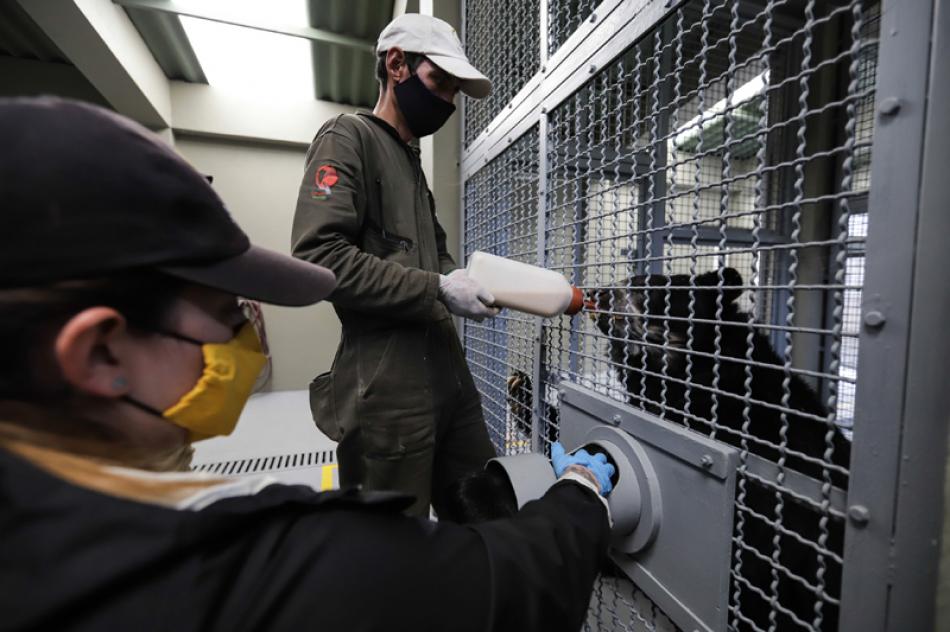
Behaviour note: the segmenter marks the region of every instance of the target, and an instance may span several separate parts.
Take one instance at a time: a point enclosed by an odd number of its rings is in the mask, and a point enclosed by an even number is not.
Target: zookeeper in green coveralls
[[[360,484],[368,490],[399,490],[417,496],[410,513],[428,515],[430,502],[438,514],[445,489],[463,474],[480,469],[496,454],[486,429],[478,395],[450,314],[479,320],[496,315],[493,297],[456,265],[446,248],[446,236],[436,217],[434,201],[422,171],[418,149],[409,142],[437,131],[454,111],[453,100],[459,91],[478,99],[490,94],[490,81],[469,63],[454,29],[441,19],[406,13],[384,28],[376,45],[380,96],[373,111],[339,116],[322,126],[309,150],[293,223],[292,244],[294,256],[330,268],[339,282],[330,298],[342,324],[342,337],[331,371],[315,378],[309,387],[313,418],[324,433],[339,443],[337,449],[341,486]]]

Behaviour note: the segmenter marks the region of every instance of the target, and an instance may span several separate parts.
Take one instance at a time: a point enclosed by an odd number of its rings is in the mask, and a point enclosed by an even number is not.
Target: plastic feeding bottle
[[[582,291],[571,285],[564,276],[554,271],[478,251],[470,256],[467,268],[468,275],[477,281],[495,297],[495,306],[508,308],[545,317],[551,317],[563,314],[572,315],[578,313],[584,305],[584,297]]]

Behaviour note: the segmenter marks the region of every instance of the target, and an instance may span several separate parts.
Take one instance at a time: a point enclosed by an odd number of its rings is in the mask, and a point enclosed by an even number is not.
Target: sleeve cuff
[[[440,274],[435,272],[426,272],[427,275],[426,280],[427,285],[423,296],[424,314],[434,314],[436,305],[435,304],[438,300],[440,284]]]
[[[605,497],[599,492],[599,488],[592,482],[582,475],[575,472],[567,471],[557,481],[573,481],[591,490],[603,505],[607,513],[609,525],[613,528],[613,522],[610,511],[609,505]]]

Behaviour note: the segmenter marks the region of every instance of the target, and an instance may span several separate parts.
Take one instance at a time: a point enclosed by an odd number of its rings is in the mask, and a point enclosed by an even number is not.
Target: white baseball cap
[[[441,19],[415,13],[407,13],[391,21],[381,32],[376,47],[377,55],[384,53],[394,46],[404,51],[424,55],[433,63],[460,80],[460,91],[473,98],[482,98],[491,94],[491,81],[471,64],[465,54],[460,40],[453,27]]]

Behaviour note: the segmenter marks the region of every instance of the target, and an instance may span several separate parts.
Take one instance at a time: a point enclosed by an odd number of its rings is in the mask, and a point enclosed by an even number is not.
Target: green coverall
[[[446,249],[446,236],[435,215],[434,201],[423,174],[417,149],[404,142],[392,126],[369,113],[341,115],[323,125],[308,151],[306,170],[299,193],[292,233],[293,256],[327,267],[335,273],[339,284],[330,298],[342,324],[342,337],[331,370],[315,378],[310,386],[311,409],[316,424],[327,436],[339,442],[337,450],[341,485],[360,485],[369,490],[396,490],[414,494],[417,500],[409,512],[427,516],[430,502],[438,513],[444,489],[462,474],[480,469],[496,454],[487,433],[478,395],[450,314],[438,297],[439,276],[458,267]]]

